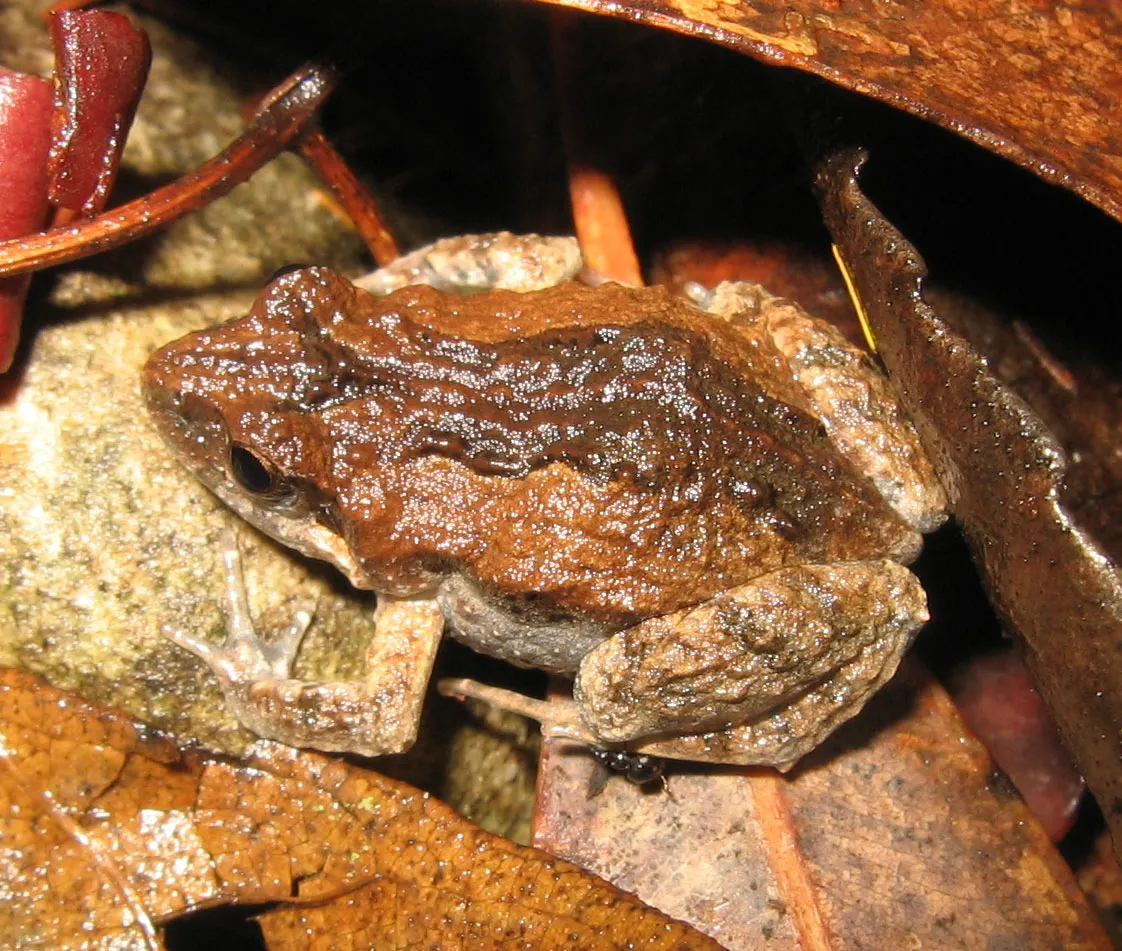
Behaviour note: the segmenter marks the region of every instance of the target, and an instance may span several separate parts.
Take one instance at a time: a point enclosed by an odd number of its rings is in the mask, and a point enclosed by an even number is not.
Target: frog
[[[573,680],[572,699],[551,705],[466,681],[448,681],[444,693],[485,695],[539,717],[550,731],[602,749],[713,763],[790,767],[853,716],[891,675],[928,615],[925,590],[907,566],[945,516],[946,498],[899,397],[870,357],[832,326],[754,283],[732,282],[681,292],[586,279],[576,239],[502,233],[439,240],[356,282],[320,265],[288,269],[269,282],[246,315],[176,340],[151,355],[141,385],[150,417],[172,453],[227,506],[266,535],[337,568],[355,587],[376,592],[373,629],[361,680],[314,682],[292,678],[292,662],[313,612],[300,609],[289,628],[268,640],[256,634],[242,588],[236,541],[223,543],[229,625],[221,645],[179,630],[166,633],[210,667],[236,719],[256,734],[294,746],[369,756],[403,752],[414,743],[438,645],[446,634],[485,654]]]

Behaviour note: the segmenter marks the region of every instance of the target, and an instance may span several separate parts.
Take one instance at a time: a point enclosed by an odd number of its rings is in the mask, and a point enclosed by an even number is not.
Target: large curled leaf
[[[1117,121],[1122,83],[1122,29],[1117,8],[1109,4],[1071,3],[1029,5],[1008,0],[953,0],[937,3],[914,0],[838,4],[835,0],[722,0],[713,3],[700,0],[547,0],[557,4],[645,22],[726,45],[766,61],[799,68],[942,125],[1080,195],[1113,216],[1122,220],[1122,128]]]
[[[917,251],[862,194],[856,178],[865,156],[858,149],[840,148],[819,165],[817,184],[827,223],[857,285],[883,359],[898,387],[948,490],[953,511],[970,542],[998,612],[1019,639],[1032,674],[1112,828],[1117,851],[1122,843],[1122,587],[1117,568],[1093,538],[1076,524],[1064,506],[1065,453],[1034,412],[991,373],[982,357],[941,319],[923,298],[925,267]]]

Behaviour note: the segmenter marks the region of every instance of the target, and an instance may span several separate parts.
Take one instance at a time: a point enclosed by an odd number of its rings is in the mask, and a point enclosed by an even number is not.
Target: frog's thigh
[[[703,303],[708,311],[722,317],[779,356],[801,395],[800,407],[822,421],[838,450],[861,472],[867,476],[892,508],[919,533],[930,532],[945,520],[946,497],[931,464],[892,384],[871,362],[866,352],[851,344],[832,324],[810,315],[792,301],[773,296],[760,286],[743,282],[726,282],[714,288]]]
[[[175,641],[200,656],[218,677],[230,710],[243,725],[260,736],[295,746],[373,756],[402,752],[415,741],[423,700],[445,620],[436,600],[380,598],[375,615],[375,628],[366,659],[366,677],[360,681],[309,682],[289,678],[290,665],[311,615],[304,611],[286,634],[269,644],[261,640],[253,629],[245,599],[236,547],[227,552],[228,637],[221,648],[182,634],[170,634]]]
[[[780,763],[789,761],[792,739],[805,752],[859,710],[869,696],[892,675],[913,634],[927,619],[926,597],[917,579],[905,568],[889,560],[789,567],[768,573],[750,583],[722,593],[692,609],[645,622],[618,633],[589,653],[582,663],[574,692],[586,725],[605,742],[624,742],[655,735],[708,732],[755,724],[760,756],[740,755],[720,761]],[[769,742],[781,751],[776,755],[763,748]]]

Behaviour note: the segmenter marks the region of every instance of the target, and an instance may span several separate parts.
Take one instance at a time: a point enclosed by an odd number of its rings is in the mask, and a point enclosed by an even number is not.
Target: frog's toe
[[[224,644],[217,645],[187,632],[166,625],[160,630],[169,640],[197,656],[224,682],[245,682],[289,677],[293,659],[313,616],[313,606],[302,606],[296,612],[290,625],[270,643],[262,639],[251,629],[247,632],[243,625],[230,624]]]
[[[226,530],[220,535],[219,546],[223,567],[227,634],[224,644],[220,648],[184,632],[169,632],[168,637],[201,658],[222,679],[241,681],[273,678],[284,679],[290,677],[293,660],[314,615],[315,602],[308,601],[298,605],[288,626],[268,642],[263,640],[257,632],[249,609],[237,540],[234,531]]]
[[[169,625],[162,625],[161,630],[162,635],[176,644],[194,654],[209,664],[211,658],[217,651],[209,642]]]

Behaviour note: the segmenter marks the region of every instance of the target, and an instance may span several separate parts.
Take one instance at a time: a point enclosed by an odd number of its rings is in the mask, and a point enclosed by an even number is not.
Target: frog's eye
[[[281,277],[308,267],[308,265],[303,263],[292,263],[294,264],[284,265],[273,272],[267,283],[271,283]]]
[[[294,517],[304,514],[308,509],[303,495],[291,481],[280,474],[272,464],[254,451],[242,445],[234,443],[230,446],[229,461],[229,472],[239,485],[273,510]]]
[[[278,485],[278,479],[274,471],[254,452],[240,445],[234,444],[230,451],[230,471],[237,482],[247,491],[256,495],[270,495],[276,492]]]

